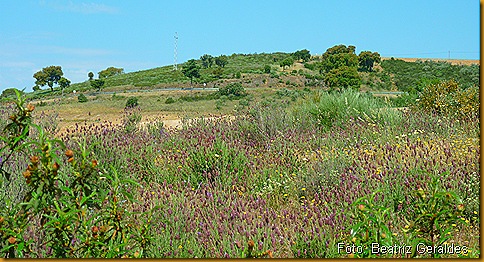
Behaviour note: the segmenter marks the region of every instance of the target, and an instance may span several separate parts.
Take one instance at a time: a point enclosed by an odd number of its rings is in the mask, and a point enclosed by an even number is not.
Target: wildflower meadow
[[[39,258],[246,258],[338,258],[359,257],[404,258],[413,257],[480,258],[480,115],[470,90],[459,94],[459,99],[473,102],[460,107],[455,102],[450,110],[425,106],[452,100],[452,96],[421,98],[422,103],[403,110],[392,108],[387,101],[356,91],[328,92],[312,88],[285,102],[273,102],[269,99],[243,107],[228,118],[219,117],[183,119],[181,129],[165,127],[162,121],[154,121],[142,127],[137,124],[143,111],[136,104],[125,109],[121,123],[78,124],[59,134],[56,130],[57,116],[42,113],[19,93],[16,99],[2,107],[0,114],[1,135],[0,250],[2,257]],[[448,86],[455,87],[455,83],[447,82],[438,87]]]

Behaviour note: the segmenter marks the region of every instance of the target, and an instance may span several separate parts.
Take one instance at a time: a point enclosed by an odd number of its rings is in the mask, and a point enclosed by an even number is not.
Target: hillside
[[[200,60],[196,60],[200,68],[200,76],[191,86],[189,78],[185,77],[181,70],[184,64],[180,64],[178,70],[174,71],[172,65],[122,74],[106,78],[102,92],[118,92],[172,88],[204,87],[204,82],[209,87],[216,88],[235,82],[239,82],[249,88],[265,87],[269,88],[324,87],[323,81],[324,77],[313,64],[321,61],[321,56],[313,56],[309,62],[296,61],[289,67],[282,69],[279,63],[292,54],[279,52],[277,53],[245,54],[233,54],[227,57],[227,63],[223,68],[214,64],[210,67],[204,68]],[[359,73],[362,80],[361,91],[401,91],[405,92],[415,89],[419,81],[433,79],[446,80],[452,78],[467,86],[479,85],[479,60],[431,59],[404,58],[400,59],[382,58],[381,64],[376,65],[374,73]],[[64,91],[64,93],[83,92],[94,92],[89,81],[74,83]],[[52,92],[47,89],[30,93],[29,96],[34,99],[45,99],[50,96],[58,96],[62,94],[60,90],[56,89]],[[271,68],[269,73],[265,72],[265,67]]]

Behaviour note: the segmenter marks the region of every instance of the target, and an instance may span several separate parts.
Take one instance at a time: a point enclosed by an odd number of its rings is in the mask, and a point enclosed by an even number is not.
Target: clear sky
[[[96,73],[110,66],[121,67],[130,72],[173,64],[174,58],[174,34],[178,34],[178,64],[193,58],[197,59],[205,53],[217,56],[221,54],[291,52],[307,48],[313,54],[320,54],[336,44],[355,45],[357,53],[367,50],[378,52],[385,57],[449,58],[464,59],[479,59],[479,0],[406,0],[402,1],[388,0],[202,0],[0,0],[0,91],[13,86],[30,92],[35,80],[33,74],[44,67],[52,65],[61,65],[65,76],[74,83],[85,81],[89,71]]]

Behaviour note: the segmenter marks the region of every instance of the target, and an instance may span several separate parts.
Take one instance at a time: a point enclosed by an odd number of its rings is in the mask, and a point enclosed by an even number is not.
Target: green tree
[[[379,53],[377,52],[363,51],[359,54],[358,58],[359,66],[360,70],[367,72],[371,72],[373,71],[373,67],[375,63],[379,63],[381,62],[381,58]]]
[[[204,68],[208,68],[212,66],[213,62],[213,58],[212,56],[208,54],[204,54],[204,55],[200,57],[201,63],[202,61],[202,65]]]
[[[94,74],[93,72],[90,72],[88,73],[89,81],[93,80]]]
[[[269,74],[271,73],[271,66],[269,65],[265,65],[264,68],[264,73]]]
[[[60,87],[62,91],[62,93],[64,89],[70,86],[71,82],[71,81],[64,77],[60,77],[62,78],[58,81]]]
[[[223,75],[224,71],[225,70],[221,67],[215,67],[217,68],[213,69],[212,74],[213,74],[215,78],[221,79]]]
[[[35,86],[34,85],[32,89],[34,90],[32,91],[40,91],[41,90],[40,86],[36,85]]]
[[[308,62],[310,59],[311,58],[310,51],[306,49],[302,49],[304,50],[299,50],[295,52],[292,54],[294,58],[294,59],[298,60],[302,60],[304,62]]]
[[[39,71],[32,76],[36,79],[35,84],[41,86],[43,86],[48,85],[51,89],[52,92],[53,90],[53,85],[58,83],[58,81],[62,78],[63,74],[61,66],[48,66],[50,67],[46,67]]]
[[[91,87],[97,89],[97,91],[100,91],[101,89],[104,85],[105,81],[102,79],[97,79],[93,81],[91,81]]]
[[[228,59],[226,55],[222,55],[215,58],[215,64],[216,64],[221,67],[225,67],[228,63]]]
[[[355,53],[356,46],[350,46],[346,47],[345,45],[338,45],[328,49],[322,56],[322,71],[327,72],[337,68],[345,66],[350,67],[358,67],[358,57]]]
[[[25,93],[21,90],[19,90],[15,88],[8,88],[4,90],[3,89],[1,96],[2,97],[14,97],[16,96],[16,92],[21,92],[19,93],[23,95]]]
[[[103,70],[98,73],[100,79],[103,78],[111,77],[117,75],[122,74],[124,73],[124,69],[122,68],[108,67],[107,69]]]
[[[286,58],[280,62],[280,65],[283,69],[284,70],[286,66],[289,67],[294,63],[294,59],[292,57],[288,57]]]
[[[331,70],[325,74],[324,81],[327,86],[329,86],[330,90],[339,90],[341,91],[348,88],[359,89],[361,83],[361,79],[358,74],[356,67],[341,66],[343,67],[336,68]]]
[[[190,78],[190,82],[192,86],[193,80],[193,78],[199,78],[200,76],[199,67],[194,59],[190,59],[183,65],[182,72],[186,77]]]

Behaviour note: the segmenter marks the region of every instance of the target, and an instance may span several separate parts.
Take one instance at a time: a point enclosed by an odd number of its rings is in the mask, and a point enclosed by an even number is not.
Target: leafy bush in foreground
[[[25,257],[54,257],[58,258],[73,257],[143,257],[150,239],[146,234],[147,227],[136,227],[126,208],[128,203],[133,201],[132,195],[124,185],[137,186],[133,180],[119,178],[114,168],[108,171],[98,169],[98,162],[91,154],[85,142],[79,142],[79,151],[67,150],[63,142],[57,139],[52,139],[38,126],[30,123],[30,114],[35,108],[30,104],[24,107],[25,101],[17,91],[17,112],[10,118],[11,123],[6,126],[7,136],[1,138],[9,143],[1,150],[20,151],[31,156],[29,163],[22,173],[25,183],[20,202],[7,198],[2,199],[2,208],[0,212],[0,251],[6,258]],[[36,137],[29,142],[28,131],[31,126],[37,129]],[[3,182],[8,185],[13,185],[12,176],[6,175]],[[65,150],[65,161],[58,155]],[[106,183],[99,179],[100,174]]]

